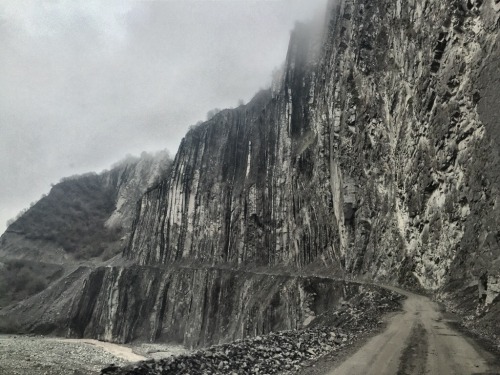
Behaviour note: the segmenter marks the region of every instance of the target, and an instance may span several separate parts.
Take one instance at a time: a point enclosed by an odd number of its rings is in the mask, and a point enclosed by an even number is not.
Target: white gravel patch
[[[37,336],[7,335],[0,335],[0,374],[5,375],[88,375],[99,374],[101,369],[109,364],[124,365],[131,362],[122,358],[125,356],[113,351],[115,355],[111,354],[109,349],[104,348],[86,340],[70,340]],[[136,357],[143,358],[141,355]]]

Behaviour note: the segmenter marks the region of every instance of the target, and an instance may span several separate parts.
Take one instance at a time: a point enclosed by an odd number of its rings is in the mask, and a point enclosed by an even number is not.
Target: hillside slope
[[[0,279],[0,306],[18,300],[43,289],[53,281],[80,264],[89,263],[98,264],[113,257],[122,251],[127,245],[135,214],[137,201],[147,189],[156,184],[167,176],[171,163],[168,153],[161,152],[154,155],[144,154],[139,158],[129,158],[115,165],[111,170],[98,174],[93,173],[64,179],[53,187],[50,192],[36,203],[8,227],[6,231],[0,238],[0,264],[3,269]]]

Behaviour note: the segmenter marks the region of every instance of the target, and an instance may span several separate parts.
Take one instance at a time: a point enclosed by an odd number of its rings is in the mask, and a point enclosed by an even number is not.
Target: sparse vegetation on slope
[[[118,241],[122,234],[120,229],[108,230],[104,224],[115,208],[115,202],[116,190],[104,182],[102,176],[93,174],[78,178],[65,180],[53,187],[50,194],[43,198],[9,227],[8,231],[23,235],[30,240],[37,240],[50,241],[77,259],[89,259],[102,255],[106,250],[108,245]]]
[[[22,260],[7,260],[0,263],[0,308],[15,302],[22,300],[43,290],[48,284],[62,275],[62,267],[58,265],[40,263]]]

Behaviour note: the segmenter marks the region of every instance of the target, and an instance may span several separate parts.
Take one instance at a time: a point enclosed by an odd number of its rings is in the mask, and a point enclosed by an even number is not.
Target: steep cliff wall
[[[500,5],[495,1],[347,0],[336,3],[320,43],[309,26],[299,26],[292,35],[288,55],[280,80],[273,83],[273,90],[260,92],[248,105],[222,112],[185,135],[168,179],[146,193],[140,201],[131,239],[123,257],[133,266],[97,269],[88,276],[83,292],[75,297],[61,324],[73,334],[123,341],[139,338],[177,340],[193,346],[244,336],[246,329],[254,333],[286,327],[273,324],[273,313],[291,329],[305,316],[287,309],[287,300],[301,299],[301,284],[295,281],[285,288],[281,282],[260,284],[259,276],[243,276],[252,267],[305,270],[328,269],[331,275],[346,275],[392,281],[408,286],[457,293],[474,293],[471,310],[479,303],[498,305],[500,251],[496,226],[498,219],[498,108],[496,95],[498,76],[498,22]],[[281,297],[278,312],[253,314],[254,304],[242,305],[254,295],[265,301],[263,310],[272,305],[277,292]],[[219,327],[221,335],[213,338],[209,327]],[[178,269],[179,265],[190,267],[196,264],[197,270]],[[187,303],[186,292],[193,294]],[[220,301],[227,303],[221,312]]]
[[[143,264],[166,264],[183,259],[194,259],[209,263],[283,265],[299,267],[316,262],[354,273],[435,289],[456,278],[476,282],[488,267],[495,275],[499,254],[494,226],[498,216],[495,209],[497,161],[495,95],[498,62],[492,51],[498,36],[496,3],[491,1],[360,1],[342,1],[334,10],[320,49],[315,52],[308,27],[300,27],[293,33],[280,87],[267,101],[263,92],[249,106],[223,112],[186,136],[175,161],[171,179],[143,197],[134,236],[126,256]]]
[[[53,285],[39,295],[12,308],[12,324],[31,331],[44,333],[51,332],[78,337],[92,337],[106,341],[128,342],[136,340],[143,341],[159,341],[182,344],[188,347],[201,347],[269,333],[275,331],[302,328],[324,313],[329,313],[362,293],[373,293],[376,288],[359,284],[314,277],[303,277],[246,272],[212,268],[208,269],[171,267],[163,268],[144,266],[125,267],[101,267],[94,270],[82,267],[60,282],[64,287]],[[51,304],[43,303],[51,299]]]
[[[180,260],[195,260],[210,264],[256,265],[300,267],[315,261],[326,264],[340,264],[341,258],[338,232],[333,209],[333,201],[328,178],[328,160],[325,156],[325,134],[318,134],[311,121],[312,116],[311,97],[313,72],[317,57],[312,29],[301,25],[293,32],[280,90],[274,93],[264,91],[258,94],[248,105],[232,110],[226,110],[187,134],[175,159],[170,179],[143,197],[132,241],[125,255],[141,264],[168,264]]]
[[[483,100],[482,76],[489,75],[489,81],[498,73],[498,63],[493,60],[492,49],[498,37],[498,6],[492,1],[450,1],[442,2],[420,1],[345,2],[343,33],[327,68],[326,85],[319,85],[328,104],[319,113],[323,115],[327,110],[333,114],[331,151],[332,169],[340,171],[344,181],[351,181],[356,192],[355,216],[345,232],[345,243],[351,243],[346,253],[346,271],[368,273],[381,278],[399,278],[400,283],[407,283],[410,275],[423,288],[436,289],[455,279],[465,282],[476,282],[483,272],[498,273],[498,268],[494,265],[500,254],[493,244],[495,235],[487,227],[498,220],[495,204],[498,180],[487,175],[496,174],[498,147],[493,136],[496,132],[497,120],[492,120],[491,105],[496,99],[487,94],[490,105]]]
[[[189,347],[205,346],[268,333],[272,331],[302,328],[307,320],[326,311],[334,310],[340,302],[351,298],[364,288],[358,284],[350,284],[324,279],[248,273],[217,269],[177,269],[161,270],[157,268],[108,268],[95,271],[87,282],[79,303],[73,306],[73,318],[69,326],[73,334],[80,336],[91,336],[106,340],[117,340],[123,342],[137,340],[178,342]]]

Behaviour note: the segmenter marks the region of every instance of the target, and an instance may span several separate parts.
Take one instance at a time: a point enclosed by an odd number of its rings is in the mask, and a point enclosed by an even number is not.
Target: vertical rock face
[[[225,111],[187,133],[175,158],[169,177],[147,192],[140,201],[129,244],[123,255],[133,266],[97,269],[88,275],[83,291],[75,296],[66,322],[72,334],[124,341],[140,337],[180,341],[195,346],[280,328],[273,316],[289,317],[286,328],[295,327],[304,316],[291,310],[287,301],[301,299],[299,282],[277,292],[284,284],[260,284],[262,276],[246,274],[241,270],[256,267],[295,269],[327,267],[333,275],[346,274],[395,281],[405,285],[435,290],[444,286],[453,292],[470,284],[484,296],[485,303],[498,303],[500,252],[498,241],[499,144],[497,92],[499,58],[498,23],[500,7],[497,1],[465,0],[434,1],[424,0],[346,0],[336,3],[320,40],[308,26],[299,26],[292,34],[287,60],[279,79],[270,91],[260,92],[248,105]],[[263,302],[259,314],[251,315],[257,305],[247,302],[256,296]],[[225,312],[219,311],[221,301],[228,304]],[[212,327],[216,327],[222,334],[213,336]],[[250,326],[243,322],[255,318],[256,323]]]
[[[475,280],[488,268],[495,272],[499,251],[494,226],[499,216],[496,211],[497,130],[496,81],[498,75],[497,44],[498,5],[490,1],[359,1],[342,1],[335,9],[319,49],[315,50],[310,30],[304,26],[294,30],[279,91],[261,93],[247,106],[223,112],[187,135],[176,158],[171,178],[143,197],[135,231],[126,255],[140,264],[168,264],[181,260],[193,260],[213,264],[217,263],[301,266],[316,262],[342,268],[349,273],[370,275],[435,289],[454,278]]]
[[[124,268],[102,268],[94,271],[88,280],[78,301],[72,308],[69,326],[71,335],[96,337],[101,340],[126,342],[134,340],[177,342],[188,347],[199,347],[268,333],[272,331],[302,328],[306,320],[333,309],[342,301],[350,299],[364,288],[358,284],[348,284],[327,279],[258,274],[214,269],[164,269],[136,266]]]
[[[500,254],[489,239],[495,237],[478,218],[487,216],[490,223],[499,219],[494,212],[497,181],[487,174],[496,174],[498,146],[494,144],[495,119],[488,124],[484,112],[492,118],[481,92],[492,87],[481,88],[481,77],[492,73],[492,50],[498,37],[497,20],[497,6],[492,2],[457,1],[437,2],[422,1],[368,2],[344,3],[344,26],[333,67],[326,70],[332,74],[327,85],[322,86],[334,113],[331,159],[356,192],[355,214],[346,228],[346,243],[352,244],[346,252],[346,270],[353,273],[366,272],[385,279],[399,276],[402,282],[407,282],[409,276],[425,288],[435,289],[454,279],[474,281]]]
[[[316,53],[310,37],[312,31],[304,25],[293,32],[280,91],[273,93],[263,90],[248,105],[219,113],[213,119],[190,131],[183,141],[174,162],[171,177],[156,189],[149,192],[142,199],[135,231],[126,256],[144,265],[167,264],[181,260],[193,260],[209,264],[256,265],[272,266],[281,265],[300,267],[317,260],[326,264],[339,264],[341,258],[339,239],[328,178],[327,137],[324,129],[318,132],[312,121],[313,82]]]
[[[302,277],[211,268],[170,267],[166,268],[142,266],[114,267],[106,266],[92,270],[82,267],[57,284],[12,308],[10,317],[22,328],[41,333],[55,332],[59,334],[80,337],[91,337],[106,341],[125,342],[138,341],[159,341],[181,344],[190,348],[201,347],[269,333],[273,331],[296,329],[306,326],[317,317],[322,317],[364,292],[373,293],[374,287],[317,277]]]

